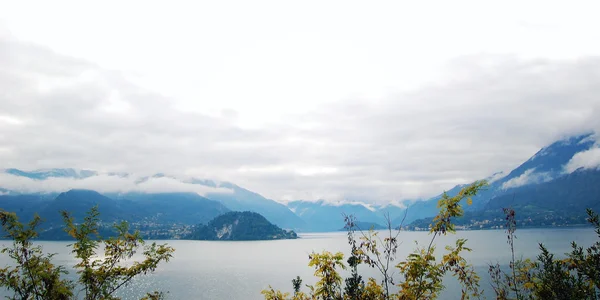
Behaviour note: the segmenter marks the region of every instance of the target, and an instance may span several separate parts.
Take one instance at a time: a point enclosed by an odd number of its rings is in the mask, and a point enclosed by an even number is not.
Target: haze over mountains
[[[377,205],[358,202],[298,201],[291,201],[285,204],[272,200],[232,183],[193,178],[176,178],[162,174],[140,177],[124,173],[100,173],[92,170],[58,169],[27,171],[16,169],[5,169],[0,177],[0,208],[10,211],[15,211],[26,218],[37,212],[47,219],[48,226],[58,225],[61,221],[58,211],[65,210],[72,211],[77,218],[81,217],[88,208],[98,203],[103,221],[110,222],[118,220],[164,224],[180,224],[191,225],[207,222],[217,216],[230,211],[251,211],[259,213],[271,222],[283,228],[304,231],[333,231],[343,227],[343,214],[354,214],[359,221],[380,224],[385,224],[385,215],[389,215],[393,225],[400,225],[407,209],[404,225],[419,219],[431,217],[436,213],[437,197],[421,201],[405,201],[398,204]],[[557,141],[538,151],[535,155],[507,174],[498,173],[486,178],[490,184],[488,188],[473,199],[473,205],[467,208],[468,216],[480,220],[495,216],[504,207],[511,206],[530,218],[554,216],[562,216],[574,222],[585,213],[585,208],[600,209],[600,149],[593,134],[589,133]],[[448,190],[449,195],[458,192],[464,184]]]

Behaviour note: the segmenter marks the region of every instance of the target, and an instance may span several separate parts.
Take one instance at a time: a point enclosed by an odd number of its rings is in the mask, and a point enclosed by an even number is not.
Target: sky
[[[221,1],[213,3],[126,1],[104,1],[95,3],[60,1],[0,1],[0,168],[79,168],[103,172],[158,173],[230,181],[278,201],[327,199],[384,203],[432,196],[460,184],[513,169],[544,146],[560,138],[600,128],[600,18],[595,17],[600,5],[592,1],[497,1],[399,1],[370,3],[347,1]]]

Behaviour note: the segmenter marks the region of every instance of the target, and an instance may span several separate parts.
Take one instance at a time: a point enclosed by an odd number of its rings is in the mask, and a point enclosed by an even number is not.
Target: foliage
[[[388,236],[381,239],[379,235],[372,227],[366,232],[363,231],[353,217],[345,217],[346,223],[349,233],[349,242],[353,247],[351,255],[356,256],[356,264],[364,263],[373,268],[376,268],[381,274],[383,278],[382,283],[386,297],[390,296],[390,285],[394,285],[393,277],[391,273],[392,264],[399,245],[398,238],[400,231],[397,229],[394,235],[393,231],[392,222],[388,214],[385,217],[387,224]],[[358,230],[361,236],[359,237],[360,243],[356,248],[356,239],[350,234],[354,229]]]
[[[587,210],[588,216],[588,220],[594,227],[599,240],[597,241],[591,246],[585,250],[574,242],[572,244],[572,252],[570,253],[565,261],[569,270],[576,270],[576,275],[580,277],[589,284],[590,288],[595,288],[597,293],[600,288],[600,223],[598,214],[589,209]]]
[[[6,233],[5,237],[13,240],[12,246],[3,248],[1,252],[7,254],[14,261],[15,265],[6,267],[0,269],[0,285],[14,293],[9,299],[70,299],[73,295],[74,284],[66,279],[61,279],[61,275],[68,273],[63,266],[55,266],[52,262],[53,254],[44,255],[41,246],[34,246],[31,240],[37,237],[37,229],[41,221],[40,217],[37,215],[26,225],[18,221],[18,217],[14,213],[10,212],[0,211],[0,218],[3,228]]]
[[[326,251],[320,254],[311,253],[309,265],[316,267],[315,275],[319,280],[315,287],[309,286],[310,294],[304,298],[293,298],[297,299],[432,299],[437,297],[443,288],[442,281],[443,274],[450,273],[463,285],[462,298],[467,299],[472,296],[479,297],[482,292],[479,288],[479,278],[473,269],[461,255],[462,251],[471,251],[465,246],[466,240],[458,239],[454,247],[446,247],[447,252],[440,262],[436,262],[434,241],[437,236],[454,232],[453,219],[464,214],[459,201],[473,196],[481,189],[486,186],[486,182],[481,181],[464,188],[454,198],[444,194],[438,205],[440,212],[431,227],[432,238],[428,248],[419,248],[406,259],[395,266],[404,279],[397,285],[400,289],[396,295],[390,291],[390,286],[394,284],[394,274],[392,268],[399,244],[399,231],[392,227],[389,216],[387,216],[387,236],[382,239],[377,232],[372,229],[366,232],[360,229],[354,216],[345,216],[346,226],[351,253],[347,262],[351,269],[351,276],[345,280],[345,288],[341,289],[342,278],[337,271],[337,267],[344,268],[342,253],[332,254]],[[369,278],[366,284],[357,270],[358,264],[364,264],[379,271],[383,279],[380,284],[373,278]],[[289,299],[287,294],[270,288],[262,292],[266,299]]]
[[[337,266],[343,269],[347,268],[343,263],[343,255],[340,251],[334,254],[326,251],[320,253],[312,253],[309,257],[309,266],[314,267],[315,271],[314,275],[320,279],[316,284],[314,291],[315,296],[325,300],[338,299],[341,297],[341,286],[342,278],[336,270]]]
[[[13,239],[13,245],[2,250],[2,254],[6,252],[16,265],[0,269],[0,285],[13,293],[12,299],[72,299],[77,288],[81,288],[84,299],[119,299],[113,294],[137,276],[153,272],[160,263],[168,261],[172,256],[174,249],[165,245],[150,244],[146,247],[138,232],[129,233],[128,223],[123,222],[114,226],[118,236],[102,240],[98,234],[100,220],[97,206],[93,207],[88,213],[82,224],[76,224],[74,219],[68,212],[61,212],[66,225],[65,231],[76,240],[72,245],[72,251],[79,262],[74,266],[79,276],[78,285],[69,280],[62,279],[61,275],[67,274],[65,267],[54,265],[51,261],[53,254],[43,255],[41,246],[34,246],[31,240],[38,236],[37,228],[41,221],[40,217],[36,215],[27,225],[20,223],[14,213],[0,211],[0,218],[7,238]],[[143,261],[135,261],[129,266],[125,265],[126,261],[132,258],[143,245]],[[146,295],[143,299],[162,299],[165,294],[157,291]],[[97,251],[102,244],[104,251],[104,259],[99,259]]]
[[[282,300],[289,299],[289,293],[284,293],[278,290],[274,290],[270,285],[269,288],[270,289],[266,289],[261,292],[265,297],[265,299],[276,300]]]
[[[470,264],[461,256],[461,252],[472,250],[464,246],[467,240],[457,239],[455,247],[446,247],[447,253],[440,262],[436,262],[434,241],[438,236],[456,232],[452,220],[463,215],[464,211],[460,204],[463,199],[467,199],[467,204],[471,206],[471,198],[488,184],[484,181],[478,181],[458,191],[457,195],[452,197],[444,193],[438,203],[439,213],[433,220],[430,231],[433,235],[427,248],[418,248],[414,253],[410,254],[406,261],[400,262],[397,267],[404,276],[404,281],[400,284],[399,299],[436,299],[443,288],[442,278],[447,272],[451,272],[458,280],[462,286],[461,298],[480,297],[482,293],[479,287],[479,278]]]
[[[351,252],[350,256],[347,261],[348,264],[351,269],[351,276],[345,279],[345,283],[344,292],[347,298],[354,300],[359,299],[365,289],[364,282],[361,275],[358,274],[358,265],[361,263],[360,252],[358,252],[357,241],[355,237],[356,226],[355,223],[356,220],[354,216],[350,215],[351,216],[344,216],[346,223],[345,227],[347,231],[348,241],[351,247]]]
[[[358,298],[358,299],[365,300],[381,300],[385,299],[385,292],[382,286],[378,284],[374,278],[369,278],[366,286],[362,293]]]
[[[528,259],[524,260],[517,260],[509,265],[510,271],[508,273],[502,270],[500,264],[490,265],[488,271],[491,278],[491,285],[497,299],[533,299],[532,291],[534,287],[533,278],[533,271],[537,263]]]
[[[292,284],[294,289],[294,293],[296,296],[299,292],[300,294],[300,289],[302,284],[302,280],[298,275],[296,278],[292,280]]]
[[[541,254],[538,257],[538,271],[536,275],[536,282],[534,291],[536,298],[543,299],[580,299],[593,298],[593,289],[589,287],[581,276],[574,276],[568,269],[568,267],[563,260],[556,260],[552,254],[540,243]]]
[[[514,259],[514,233],[516,229],[515,212],[512,208],[504,209],[506,216],[507,236],[513,258],[509,264],[510,272],[503,272],[498,264],[490,266],[489,271],[491,276],[493,289],[498,299],[598,299],[600,295],[600,240],[585,250],[572,241],[572,252],[567,254],[565,259],[556,259],[543,244],[539,245],[541,253],[537,257],[537,261]],[[588,208],[588,220],[595,228],[597,234],[600,239],[600,225],[597,214]]]
[[[131,281],[134,277],[152,272],[157,268],[158,264],[171,258],[174,249],[165,244],[161,245],[154,243],[143,248],[144,260],[140,262],[136,261],[130,266],[121,265],[126,260],[132,258],[140,246],[144,246],[144,242],[138,232],[130,233],[128,223],[124,222],[115,225],[115,229],[118,233],[117,237],[107,239],[103,241],[104,247],[104,259],[95,258],[100,241],[93,238],[97,233],[99,220],[97,208],[95,206],[84,219],[83,223],[79,225],[74,225],[74,219],[66,212],[61,212],[66,225],[65,231],[77,241],[72,246],[76,258],[80,260],[75,266],[80,277],[79,281],[85,292],[85,299],[116,299],[114,292]]]
[[[419,247],[404,260],[397,263],[395,267],[402,279],[397,285],[399,290],[395,293],[390,293],[388,283],[394,283],[394,273],[387,267],[390,261],[394,260],[398,244],[398,232],[394,233],[388,221],[388,237],[381,239],[378,232],[371,230],[365,232],[360,229],[354,216],[345,216],[346,226],[351,253],[347,261],[350,268],[350,276],[345,279],[344,290],[340,288],[341,278],[335,267],[344,267],[341,253],[333,254],[326,252],[310,255],[310,266],[316,266],[315,276],[319,278],[316,288],[309,286],[309,294],[304,294],[298,290],[300,283],[294,282],[295,293],[293,299],[405,299],[409,300],[438,298],[444,287],[442,280],[446,274],[451,274],[462,286],[461,299],[482,298],[484,293],[480,288],[480,277],[461,254],[472,250],[466,246],[466,239],[457,239],[455,245],[445,247],[446,252],[437,261],[435,240],[438,236],[455,232],[455,220],[465,214],[460,204],[464,200],[469,206],[477,192],[487,185],[482,180],[464,188],[453,197],[444,193],[438,203],[439,212],[430,225],[431,240],[427,247]],[[503,208],[504,220],[511,257],[507,270],[498,263],[489,266],[492,289],[497,299],[600,299],[600,217],[589,208],[587,221],[594,226],[599,239],[590,247],[584,248],[573,242],[571,252],[565,254],[565,258],[557,259],[544,245],[540,244],[540,254],[534,259],[517,259],[515,255],[517,220],[517,214],[513,208]],[[370,277],[365,283],[357,268],[360,263],[379,270],[382,279],[381,283]],[[262,292],[266,299],[289,299],[287,294],[270,288]]]

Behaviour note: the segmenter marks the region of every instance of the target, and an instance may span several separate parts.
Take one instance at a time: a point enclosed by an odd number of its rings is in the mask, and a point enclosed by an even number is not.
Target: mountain
[[[116,196],[118,200],[129,205],[131,213],[131,219],[149,221],[157,223],[177,223],[189,225],[208,222],[217,216],[230,211],[229,209],[219,202],[201,196],[196,193],[129,193]]]
[[[261,214],[271,222],[283,228],[297,230],[301,230],[307,228],[307,223],[291,211],[287,206],[272,200],[266,198],[259,194],[240,187],[232,183],[224,182],[217,184],[214,181],[193,179],[190,182],[194,184],[199,184],[211,187],[216,187],[230,189],[233,193],[209,193],[205,196],[210,199],[218,201],[233,211],[252,211]]]
[[[103,222],[112,222],[122,220],[138,223],[143,222],[150,222],[160,224],[180,224],[191,225],[208,222],[217,216],[230,211],[227,207],[218,202],[205,198],[194,193],[159,193],[155,194],[137,193],[130,193],[121,195],[117,198],[110,198],[97,192],[88,190],[72,190],[59,194],[55,199],[41,204],[40,215],[47,219],[47,222],[62,224],[59,211],[65,210],[70,212],[77,219],[82,219],[90,208],[97,205]]]
[[[219,202],[229,210],[244,211],[252,211],[260,213],[273,223],[284,228],[293,229],[301,229],[306,227],[306,223],[291,211],[284,205],[275,201],[266,198],[258,194],[228,182],[224,182],[216,183],[215,181],[198,179],[193,178],[189,179],[180,179],[160,173],[139,178],[131,178],[131,174],[111,172],[104,175],[131,179],[132,184],[139,185],[147,182],[151,179],[164,178],[168,178],[180,183],[201,185],[212,188],[221,188],[230,190],[230,193],[220,193],[214,192],[206,194],[204,199],[214,200]],[[41,181],[51,178],[61,178],[84,179],[101,174],[95,171],[87,170],[65,169],[49,169],[30,171],[26,171],[15,169],[5,169],[4,172],[15,176],[24,177]],[[126,197],[119,193],[105,193],[110,198],[128,198],[141,200],[143,198],[138,195],[152,194],[154,193],[140,193],[137,195],[134,193],[125,193]],[[161,198],[169,198],[176,202],[183,196],[176,193],[169,193],[164,195],[147,197],[149,200]],[[7,194],[19,194],[19,192],[0,189],[0,195]],[[202,217],[202,222],[206,222],[216,216],[215,214],[209,214],[206,216]],[[225,212],[222,207],[216,209]],[[185,218],[186,214],[182,214],[180,218]],[[195,208],[189,208],[193,211],[197,211]],[[189,195],[185,197],[193,197]],[[196,223],[200,221],[195,220]]]
[[[391,222],[397,219],[402,220],[407,216],[407,207],[413,202],[406,200],[398,204],[391,204],[391,203],[383,205],[375,205],[371,206],[375,209],[375,211],[378,215],[383,218],[382,225],[387,224],[385,218],[389,216]]]
[[[209,222],[205,225],[201,224],[196,227],[188,237],[188,239],[203,240],[263,240],[286,239],[294,239],[298,236],[292,231],[286,231],[271,223],[264,217],[258,213],[245,211],[246,212],[230,212],[219,216]]]
[[[319,232],[334,231],[338,230],[344,223],[344,215],[354,215],[358,221],[367,224],[374,224],[378,228],[388,223],[385,217],[389,216],[390,220],[402,219],[407,208],[391,204],[383,205],[369,205],[361,203],[331,203],[324,200],[314,201],[295,200],[286,204],[292,211],[306,222],[306,230]]]
[[[550,212],[556,215],[564,214],[586,216],[585,209],[590,208],[600,212],[600,170],[596,169],[580,169],[568,174],[561,176],[554,180],[544,183],[527,185],[512,189],[508,193],[494,198],[485,205],[484,211],[500,211],[505,207],[511,207],[521,214],[531,214],[541,212]]]
[[[52,225],[62,225],[63,221],[60,212],[67,211],[77,220],[82,220],[86,215],[90,208],[97,205],[102,218],[103,222],[112,222],[123,219],[127,216],[127,211],[120,209],[119,204],[115,200],[102,195],[97,192],[89,190],[70,190],[60,194],[54,199],[48,202],[41,202],[38,211],[39,215],[45,219],[45,224]]]
[[[68,211],[77,222],[82,220],[93,206],[98,206],[102,225],[101,234],[110,234],[112,224],[116,222],[127,221],[131,224],[133,229],[139,229],[146,238],[163,239],[179,238],[190,227],[199,223],[205,223],[230,210],[219,202],[205,198],[194,193],[162,193],[154,194],[132,193],[109,197],[92,190],[70,190],[54,196],[49,194],[28,194],[0,195],[0,208],[6,211],[15,212],[24,223],[32,219],[35,213],[39,214],[44,221],[41,225],[42,232],[40,238],[52,240],[70,239],[62,230],[64,223],[60,211]]]
[[[441,196],[441,194],[437,196],[426,200],[420,201],[416,201],[409,205],[406,209],[406,216],[399,216],[392,220],[392,224],[397,225],[405,225],[410,223],[416,220],[429,217],[434,215],[438,213],[437,203]],[[465,185],[458,185],[447,191],[448,195],[456,195]]]
[[[30,178],[30,179],[43,180],[53,177],[64,178],[68,178],[81,179],[86,178],[97,175],[97,172],[89,170],[78,170],[70,168],[62,169],[44,169],[32,171],[23,171],[18,169],[10,168],[4,170],[5,173],[18,176]]]
[[[148,192],[100,193],[90,190],[69,190],[62,193],[49,193],[39,192],[27,194],[2,188],[0,195],[0,208],[18,212],[28,221],[36,211],[47,221],[44,226],[49,228],[56,225],[62,225],[61,210],[68,210],[77,219],[81,219],[92,206],[98,205],[103,223],[125,220],[143,229],[154,238],[171,238],[172,228],[167,228],[171,224],[178,226],[177,232],[184,233],[187,226],[208,222],[218,216],[231,210],[252,211],[266,215],[269,221],[286,228],[304,228],[306,224],[284,205],[230,183],[225,182],[217,184],[213,181],[196,179],[182,180],[162,174],[139,178],[134,178],[126,173],[110,173],[105,175],[126,180],[122,183],[142,186],[152,180],[166,178],[173,181],[165,182],[172,185],[196,184],[217,189],[224,189],[225,193],[213,192],[204,197],[194,192],[176,192],[164,193]],[[68,178],[76,180],[84,180],[100,174],[94,171],[69,169],[52,169],[29,171],[14,169],[5,169],[4,173],[40,181],[40,186],[43,187],[43,181],[52,178]],[[45,235],[60,239],[60,233]]]
[[[596,144],[592,133],[587,134],[571,137],[557,141],[548,146],[541,149],[533,156],[525,162],[512,171],[505,177],[498,181],[498,183],[504,185],[508,188],[521,185],[521,181],[516,181],[516,179],[527,177],[528,181],[525,184],[530,184],[546,182],[558,177],[564,175],[564,166],[572,159],[575,154],[591,149]]]
[[[353,214],[360,222],[384,223],[384,218],[383,213],[379,213],[362,204],[334,204],[321,200],[315,202],[298,200],[290,202],[287,205],[293,212],[304,220],[307,224],[306,229],[309,231],[337,231],[344,223],[344,214],[348,215]]]
[[[26,194],[0,187],[0,208],[17,210],[30,217],[36,211],[48,214],[51,221],[58,222],[58,210],[66,208],[80,214],[84,212],[84,207],[98,204],[108,220],[125,219],[159,224],[174,223],[185,225],[204,223],[221,214],[231,211],[250,211],[258,213],[277,226],[298,231],[337,231],[343,224],[343,214],[354,214],[359,221],[386,225],[385,215],[389,214],[393,225],[407,224],[434,216],[438,212],[437,203],[441,195],[422,201],[404,202],[398,205],[377,206],[360,203],[330,203],[326,201],[292,201],[285,205],[229,182],[220,182],[192,178],[180,179],[162,174],[139,178],[134,178],[126,173],[104,173],[138,189],[144,186],[155,187],[153,179],[167,178],[172,181],[158,183],[184,187],[187,191],[191,185],[199,185],[198,190],[204,193],[204,197],[194,193],[158,193],[142,192],[110,193],[100,194],[92,191],[74,190],[63,193],[45,193]],[[493,174],[486,178],[490,185],[473,198],[473,205],[465,207],[466,214],[476,220],[486,220],[498,215],[491,212],[507,205],[517,207],[533,219],[568,211],[569,220],[564,222],[573,222],[578,215],[569,213],[596,202],[599,193],[586,185],[599,185],[593,169],[573,170],[576,166],[568,163],[598,154],[595,138],[592,133],[571,137],[555,142],[541,149],[537,153],[510,172]],[[27,171],[6,168],[5,173],[28,178],[41,182],[50,178],[68,178],[82,182],[100,174],[92,170],[54,169]],[[465,183],[448,190],[449,195],[454,195],[469,183]]]
[[[485,229],[490,228],[503,228],[506,221],[502,208],[511,208],[515,210],[517,227],[539,227],[587,225],[586,209],[590,208],[596,212],[600,211],[600,169],[579,169],[569,174],[561,176],[554,180],[544,183],[527,185],[513,189],[508,193],[498,196],[490,200],[483,209],[475,211],[467,211],[463,217],[455,220],[455,224],[467,228]],[[427,228],[433,218],[429,217],[413,221],[408,228]]]
[[[20,220],[25,222],[29,221],[40,208],[48,202],[52,200],[52,198],[48,198],[41,195],[22,195],[18,194],[14,195],[10,194],[0,195],[0,209],[10,212],[15,212],[19,216]]]
[[[489,185],[486,189],[473,198],[473,206],[465,206],[467,211],[475,212],[484,210],[493,199],[503,199],[510,198],[516,191],[521,191],[523,187],[533,187],[538,186],[544,189],[553,186],[556,180],[569,175],[564,168],[576,154],[592,149],[596,145],[592,132],[559,140],[541,149],[533,156],[506,175],[500,174],[495,174],[487,178]],[[407,219],[408,223],[416,220],[433,216],[437,213],[437,201],[441,198],[441,194],[428,200],[416,202],[409,206]],[[456,195],[466,184],[456,186],[446,192],[451,196]],[[521,201],[529,201],[530,197],[521,197]],[[394,224],[399,224],[400,218],[394,219]],[[568,197],[562,201],[568,201]]]
[[[469,227],[486,228],[502,227],[504,222],[502,209],[510,207],[516,211],[517,219],[520,226],[565,226],[579,224],[585,224],[586,208],[591,208],[600,212],[600,170],[597,165],[590,168],[580,168],[570,172],[566,167],[575,155],[597,148],[591,134],[587,134],[561,140],[543,148],[528,160],[504,177],[492,182],[489,188],[473,199],[474,205],[466,210],[465,217],[457,221],[457,224]],[[421,219],[413,221],[412,227],[426,227],[435,213],[433,206],[438,198],[434,198],[414,206],[409,207],[409,214],[416,212]],[[453,195],[457,193],[461,186],[457,186],[447,193]]]

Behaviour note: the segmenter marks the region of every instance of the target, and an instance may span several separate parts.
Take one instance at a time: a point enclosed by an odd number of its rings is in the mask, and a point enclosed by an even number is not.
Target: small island
[[[228,240],[232,241],[265,240],[290,239],[297,239],[297,234],[293,231],[287,231],[271,223],[264,217],[258,213],[246,211],[244,212],[234,212],[236,211],[223,214],[215,218],[206,224],[200,224],[195,227],[190,235],[187,236],[188,239],[197,240]]]

